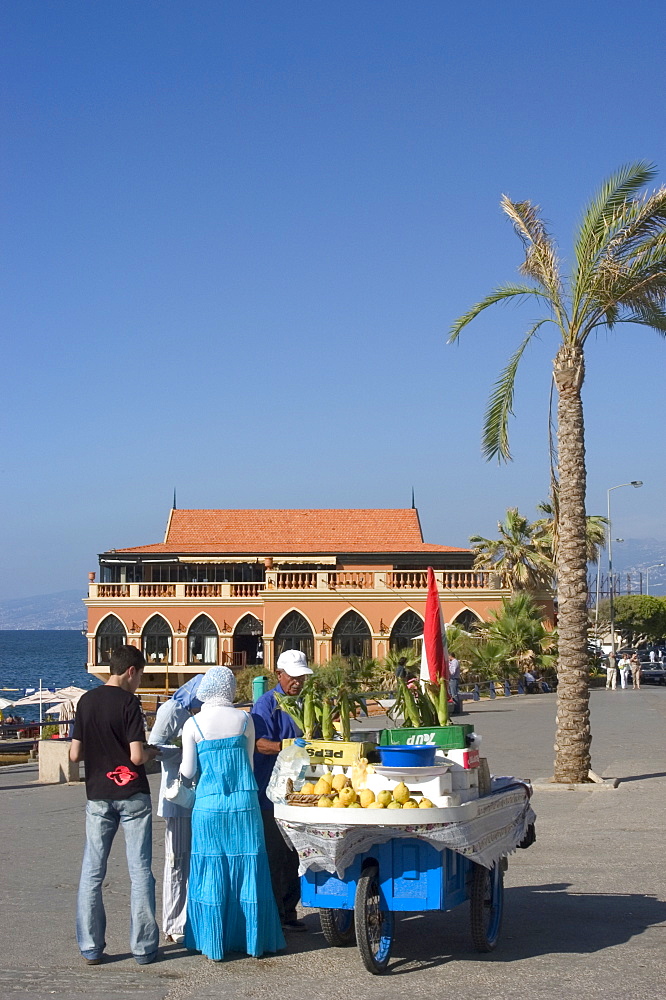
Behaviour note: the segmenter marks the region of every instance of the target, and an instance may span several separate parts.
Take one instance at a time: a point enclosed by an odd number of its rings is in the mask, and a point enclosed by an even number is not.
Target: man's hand
[[[273,741],[263,738],[257,740],[255,746],[257,752],[266,755],[275,755],[279,754],[282,748],[282,744],[281,741]]]

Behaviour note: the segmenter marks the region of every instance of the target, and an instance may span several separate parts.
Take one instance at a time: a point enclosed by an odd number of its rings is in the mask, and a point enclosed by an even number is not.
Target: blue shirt
[[[287,713],[279,709],[275,697],[276,693],[283,695],[284,691],[279,684],[261,696],[254,705],[251,714],[255,728],[255,740],[264,739],[275,741],[301,736],[302,732]],[[266,790],[278,755],[262,754],[254,751],[254,773],[258,788],[260,808],[264,811],[273,811],[273,803],[266,797]]]

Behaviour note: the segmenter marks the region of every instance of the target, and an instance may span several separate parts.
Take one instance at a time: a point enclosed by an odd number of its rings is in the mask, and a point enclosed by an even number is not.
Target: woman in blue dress
[[[212,667],[203,678],[196,695],[203,707],[197,718],[189,718],[183,729],[183,756],[180,773],[187,779],[197,779],[195,803],[192,814],[192,841],[185,936],[185,946],[202,952],[213,961],[220,961],[228,952],[243,952],[256,957],[283,949],[285,942],[273,893],[252,762],[254,745],[254,727],[249,714],[233,707],[236,683],[232,671],[226,667]]]

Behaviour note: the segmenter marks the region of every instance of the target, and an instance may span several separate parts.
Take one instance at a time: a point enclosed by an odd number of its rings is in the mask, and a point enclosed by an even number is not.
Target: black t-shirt
[[[133,764],[130,758],[129,743],[145,741],[144,723],[138,699],[134,694],[116,686],[104,685],[85,693],[78,702],[73,737],[82,743],[85,766],[87,799],[96,800],[112,800],[127,799],[138,793],[151,793],[144,766]]]

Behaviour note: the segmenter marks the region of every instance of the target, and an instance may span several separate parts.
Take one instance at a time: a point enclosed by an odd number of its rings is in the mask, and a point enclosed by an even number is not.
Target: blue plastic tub
[[[396,768],[405,767],[426,767],[432,765],[435,759],[435,753],[437,748],[435,744],[427,744],[423,745],[404,745],[382,746],[378,748],[382,764],[388,767]]]

